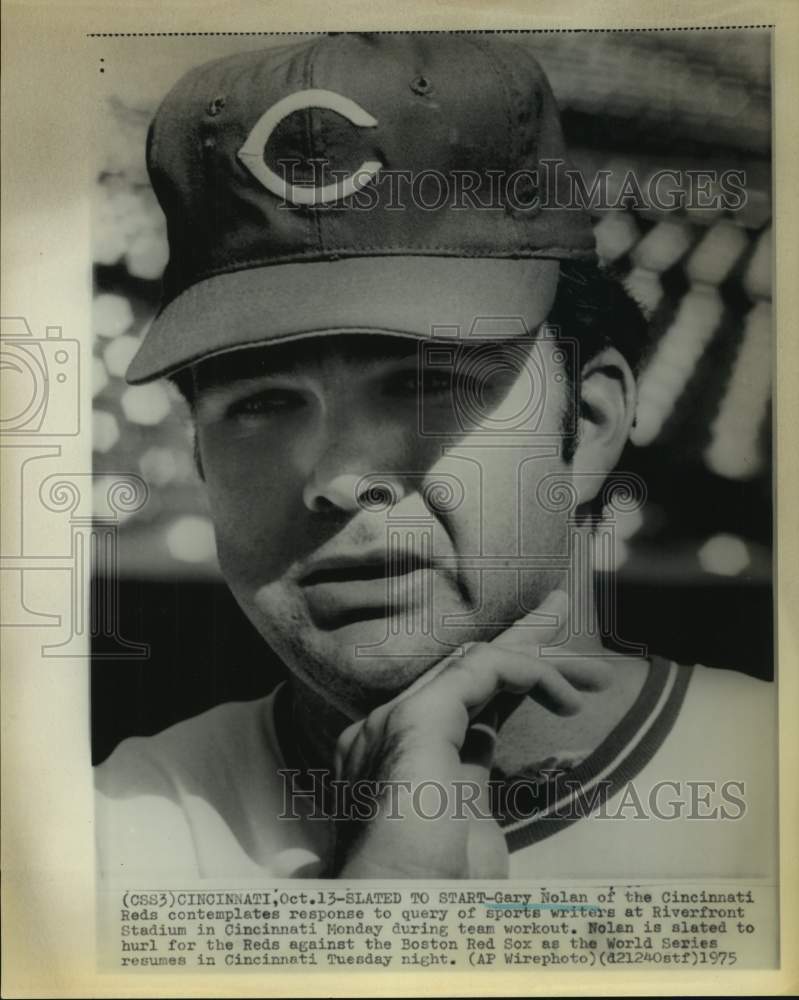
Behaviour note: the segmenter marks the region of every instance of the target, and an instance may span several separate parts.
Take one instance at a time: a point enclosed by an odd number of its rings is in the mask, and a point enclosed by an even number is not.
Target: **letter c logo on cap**
[[[256,123],[238,154],[239,159],[265,188],[280,198],[298,205],[313,205],[340,200],[363,188],[382,167],[381,161],[373,160],[364,161],[358,170],[344,179],[321,187],[309,187],[289,184],[265,163],[263,153],[266,143],[279,123],[294,112],[314,107],[334,111],[358,127],[375,127],[378,121],[355,102],[332,91],[320,89],[310,89],[294,93],[279,101],[267,110]]]

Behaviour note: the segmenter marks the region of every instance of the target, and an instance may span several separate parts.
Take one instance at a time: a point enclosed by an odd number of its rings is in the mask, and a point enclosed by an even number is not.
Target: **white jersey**
[[[510,878],[612,879],[773,876],[776,862],[776,709],[773,685],[736,673],[700,667],[682,667],[655,657],[635,703],[604,741],[583,760],[566,772],[515,776],[498,808],[510,853]],[[314,817],[311,797],[294,797],[288,808],[297,818],[278,818],[286,812],[286,784],[280,772],[287,767],[279,738],[278,690],[261,700],[224,704],[151,737],[126,739],[96,771],[96,816],[100,873],[129,877],[152,875],[206,877],[317,877],[323,872],[331,842],[330,819]]]

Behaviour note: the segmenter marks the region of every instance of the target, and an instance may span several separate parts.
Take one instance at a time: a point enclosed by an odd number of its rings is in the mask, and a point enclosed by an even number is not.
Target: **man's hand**
[[[540,607],[489,642],[470,644],[462,655],[448,656],[398,696],[343,731],[339,739],[336,757],[336,776],[351,783],[406,783],[399,793],[382,792],[377,799],[377,813],[370,821],[337,822],[336,860],[332,874],[340,878],[398,877],[425,878],[504,877],[507,873],[507,849],[499,825],[490,818],[485,784],[489,776],[496,728],[526,695],[560,715],[573,715],[581,711],[581,689],[602,688],[608,680],[607,669],[584,657],[560,657],[547,662],[536,654],[539,647],[549,645],[565,631],[568,598],[563,591],[553,591]],[[541,614],[555,615],[557,623],[548,628],[528,627]],[[413,806],[413,790],[424,784],[422,816]],[[487,818],[473,815],[469,802]]]

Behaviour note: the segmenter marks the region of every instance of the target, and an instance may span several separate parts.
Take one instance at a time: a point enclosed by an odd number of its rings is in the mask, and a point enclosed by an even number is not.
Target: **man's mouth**
[[[329,583],[345,583],[357,581],[372,581],[401,575],[432,567],[429,560],[412,551],[381,550],[380,552],[363,555],[353,554],[343,554],[313,561],[298,578],[301,586],[306,587]]]
[[[332,628],[356,621],[414,613],[414,609],[432,606],[432,562],[410,550],[392,551],[382,550],[369,553],[345,553],[313,561],[306,567],[298,578],[312,617],[320,627]]]

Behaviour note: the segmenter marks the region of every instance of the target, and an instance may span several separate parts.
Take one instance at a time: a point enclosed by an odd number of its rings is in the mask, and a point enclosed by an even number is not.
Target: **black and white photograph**
[[[496,33],[338,34],[242,44],[224,38],[220,57],[186,68],[148,123],[135,94],[108,97],[113,132],[97,177],[94,426],[95,469],[129,470],[145,480],[150,497],[120,528],[121,637],[151,647],[140,663],[102,659],[116,636],[97,639],[92,705],[104,867],[194,874],[396,878],[720,876],[769,875],[775,862],[770,448],[771,294],[769,31],[556,37]]]
[[[778,505],[775,129],[773,24],[745,23],[673,29],[540,30],[512,29],[278,31],[90,32],[93,84],[84,209],[91,268],[90,338],[3,306],[2,373],[13,391],[3,413],[3,457],[18,544],[4,544],[7,619],[52,664],[85,663],[84,749],[91,807],[83,837],[92,859],[98,971],[130,975],[131,995],[146,995],[151,977],[234,974],[272,996],[266,977],[294,972],[314,996],[329,975],[438,972],[469,977],[468,996],[499,971],[529,991],[531,974],[646,971],[710,974],[780,969],[788,942],[780,928],[780,682],[775,553],[786,504]],[[35,507],[61,526],[64,548],[28,528]],[[74,438],[91,448],[90,470],[56,465]],[[46,576],[64,581],[58,615],[35,596]]]

